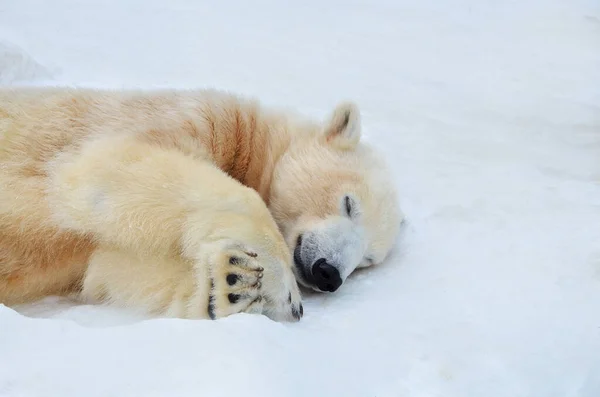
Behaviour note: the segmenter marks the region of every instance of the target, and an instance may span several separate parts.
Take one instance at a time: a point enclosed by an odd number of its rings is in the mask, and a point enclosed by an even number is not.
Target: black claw
[[[303,314],[303,309],[301,304],[297,309],[294,305],[292,308],[292,313],[293,317],[297,319],[299,321]]]
[[[291,291],[288,296],[288,303],[291,303],[292,301]]]
[[[240,295],[231,293],[229,294],[228,295],[228,299],[230,303],[234,304],[238,302],[240,298]]]
[[[214,303],[214,297],[213,293],[214,287],[214,281],[211,277],[210,282],[210,290],[209,294],[208,307],[207,309],[209,317],[213,320],[215,320]]]
[[[239,280],[239,276],[236,274],[228,274],[226,278],[228,285],[232,286],[233,285]]]

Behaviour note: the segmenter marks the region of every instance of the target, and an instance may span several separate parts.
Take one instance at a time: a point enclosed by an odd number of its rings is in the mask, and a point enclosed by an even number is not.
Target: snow
[[[305,318],[298,324],[279,324],[260,316],[238,315],[217,321],[154,319],[107,307],[78,306],[64,299],[50,298],[35,304],[12,308],[0,306],[0,397],[51,396],[373,396],[600,397],[600,3],[593,0],[558,1],[428,0],[342,0],[294,2],[225,0],[220,2],[137,0],[126,1],[24,0],[0,3],[0,83],[5,84],[64,84],[103,87],[216,87],[259,97],[267,104],[294,108],[314,117],[324,117],[340,99],[353,99],[361,106],[367,139],[380,148],[392,166],[407,218],[396,249],[384,266],[355,273],[337,294],[305,296]]]
[[[48,70],[38,63],[32,58],[21,48],[13,44],[0,41],[0,81],[2,84],[17,83],[24,83],[30,80],[34,80],[47,78],[51,78],[52,74]]]

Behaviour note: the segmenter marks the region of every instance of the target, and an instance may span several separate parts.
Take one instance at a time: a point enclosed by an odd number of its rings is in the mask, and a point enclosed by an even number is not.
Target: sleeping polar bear
[[[219,318],[239,312],[263,314],[277,321],[298,321],[304,313],[298,283],[318,291],[335,292],[354,269],[382,262],[393,246],[402,217],[385,165],[371,149],[360,142],[361,129],[359,112],[353,103],[339,104],[325,124],[262,108],[256,101],[213,90],[140,92],[58,88],[20,88],[0,89],[0,304],[22,303],[50,295],[74,295],[88,301],[126,306],[154,314],[186,318]]]

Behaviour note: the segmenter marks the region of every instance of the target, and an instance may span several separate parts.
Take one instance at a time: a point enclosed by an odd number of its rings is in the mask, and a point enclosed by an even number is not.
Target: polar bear
[[[396,193],[377,154],[360,142],[360,120],[357,106],[345,102],[336,107],[329,121],[322,124],[284,112],[262,108],[257,101],[215,90],[118,91],[60,87],[48,88],[20,88],[0,89],[0,300],[3,304],[23,303],[48,295],[72,294],[84,300],[127,306],[155,314],[187,318],[219,318],[240,312],[264,314],[277,321],[298,321],[304,313],[298,283],[319,291],[334,292],[354,269],[381,262],[392,248],[402,216],[397,206]]]

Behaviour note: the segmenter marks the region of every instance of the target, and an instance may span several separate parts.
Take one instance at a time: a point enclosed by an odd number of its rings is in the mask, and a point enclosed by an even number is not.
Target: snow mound
[[[0,84],[5,85],[23,82],[27,82],[48,79],[52,77],[52,73],[47,68],[40,64],[34,59],[24,50],[20,47],[5,41],[0,41]]]

